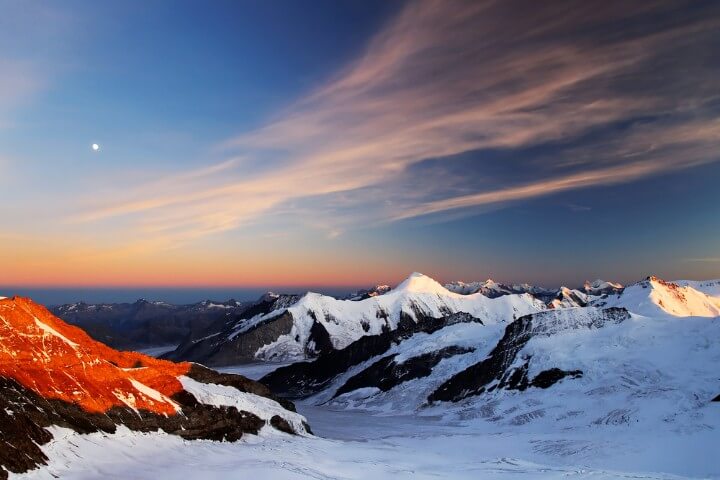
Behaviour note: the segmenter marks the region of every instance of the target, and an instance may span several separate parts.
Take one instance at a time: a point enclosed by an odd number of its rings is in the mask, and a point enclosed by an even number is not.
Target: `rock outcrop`
[[[616,324],[627,320],[630,316],[627,310],[620,308],[597,309],[587,308],[575,308],[542,312],[521,317],[508,325],[503,336],[487,358],[454,375],[428,396],[428,402],[447,401],[456,402],[470,396],[477,395],[500,388],[524,390],[530,386],[546,388],[566,376],[579,376],[583,373],[579,371],[566,372],[555,369],[540,373],[534,380],[528,380],[528,358],[518,366],[516,360],[518,354],[533,337],[550,336],[564,330],[581,329],[596,329],[608,324]]]
[[[6,478],[9,471],[18,473],[41,466],[47,459],[40,447],[53,439],[48,426],[66,427],[80,433],[113,432],[120,424],[132,430],[147,432],[160,430],[189,439],[234,441],[246,434],[256,434],[263,428],[274,428],[282,431],[303,434],[308,431],[304,418],[296,413],[291,402],[275,398],[266,386],[238,375],[222,374],[192,363],[174,363],[131,352],[118,351],[92,339],[79,328],[68,325],[31,300],[18,297],[0,300],[0,450],[0,478]],[[216,394],[217,389],[224,389],[221,396]]]

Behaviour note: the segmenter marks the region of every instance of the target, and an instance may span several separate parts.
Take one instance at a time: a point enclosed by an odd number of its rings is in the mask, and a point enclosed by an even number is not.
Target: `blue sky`
[[[358,285],[397,282],[416,269],[441,280],[476,279],[574,285],[597,277],[626,282],[654,273],[668,278],[720,278],[720,63],[720,9],[715,2],[664,2],[628,5],[618,2],[460,2],[287,1],[167,2],[33,2],[0,0],[0,214],[5,218],[0,236],[0,284],[35,286],[211,286],[244,287]]]

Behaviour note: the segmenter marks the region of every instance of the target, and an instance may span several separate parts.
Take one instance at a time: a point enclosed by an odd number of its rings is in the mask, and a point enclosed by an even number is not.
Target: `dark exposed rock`
[[[716,397],[711,400],[713,402],[720,402],[720,395],[719,393]]]
[[[15,297],[0,300],[2,312],[0,362],[0,472],[24,471],[44,463],[46,459],[39,447],[53,438],[46,427],[55,426],[66,428],[82,434],[94,432],[115,432],[118,425],[142,432],[162,431],[188,439],[204,439],[222,441],[236,441],[246,433],[256,434],[271,419],[259,417],[251,404],[243,411],[234,406],[215,405],[191,394],[196,387],[201,392],[211,394],[214,389],[198,387],[202,383],[224,385],[230,395],[243,396],[241,392],[275,399],[266,386],[238,375],[222,374],[197,365],[172,363],[133,352],[120,352],[95,341],[80,329],[64,322],[30,299]],[[294,426],[295,420],[278,409],[277,413]],[[193,387],[184,388],[191,377]],[[294,409],[288,401],[283,401],[284,406]]]
[[[241,375],[221,373],[198,364],[193,364],[186,375],[191,378],[202,383],[222,385],[232,387],[242,392],[250,393],[272,399],[278,402],[286,409],[293,412],[296,411],[295,406],[292,402],[286,399],[277,397],[267,386],[261,383],[247,378]]]
[[[193,395],[183,390],[172,396],[172,400],[182,407],[178,415],[164,415],[144,410],[136,411],[126,407],[113,407],[103,413],[88,412],[77,404],[43,397],[13,380],[0,377],[0,479],[7,478],[7,472],[21,473],[45,464],[47,458],[39,447],[53,439],[52,434],[45,428],[54,425],[67,428],[83,434],[99,431],[113,433],[118,425],[123,425],[132,430],[146,432],[162,430],[189,440],[202,439],[221,441],[238,441],[245,433],[256,434],[265,425],[265,421],[250,412],[241,411],[234,407],[216,406],[199,403]],[[243,392],[248,392],[278,400],[287,409],[295,411],[294,405],[287,400],[279,400],[270,393],[266,386],[238,375],[219,373],[195,364],[186,375],[200,382],[231,386]],[[297,433],[285,419],[276,415],[269,423],[280,431],[293,434]]]
[[[213,366],[222,366],[253,361],[255,354],[259,348],[274,341],[280,336],[290,333],[293,323],[292,315],[287,311],[258,325],[251,327],[241,335],[233,336],[231,331],[223,331],[198,341],[194,340],[180,345],[176,350],[165,355],[164,358],[197,362]]]
[[[532,380],[532,386],[545,389],[553,385],[567,376],[574,378],[582,377],[583,373],[581,370],[564,371],[558,368],[552,368],[541,372]]]
[[[330,336],[326,328],[320,323],[315,320],[311,328],[308,342],[308,346],[313,345],[313,350],[306,351],[306,354],[311,357],[328,353],[334,349]]]
[[[333,398],[343,394],[360,388],[375,387],[383,391],[388,391],[400,384],[411,380],[428,376],[432,373],[432,369],[443,359],[471,352],[475,349],[456,346],[450,346],[439,350],[424,354],[408,359],[400,364],[396,362],[396,354],[385,357],[371,365],[359,373],[348,379],[346,383],[338,389]]]
[[[330,351],[321,355],[315,360],[295,363],[286,367],[282,367],[267,375],[260,380],[278,394],[292,398],[298,398],[307,396],[322,390],[331,380],[351,367],[388,351],[394,344],[419,332],[431,333],[449,325],[466,322],[482,322],[478,319],[466,313],[457,313],[441,318],[435,318],[419,315],[417,321],[408,316],[403,315],[396,329],[391,331],[389,329],[378,335],[364,336],[342,349]]]
[[[295,434],[296,433],[292,428],[288,421],[278,415],[276,415],[271,418],[270,423],[274,428],[280,431],[291,434]]]
[[[510,368],[515,362],[517,354],[533,336],[547,336],[566,329],[587,328],[599,328],[607,324],[617,324],[629,318],[629,313],[624,308],[609,308],[603,310],[597,309],[587,310],[584,315],[576,315],[577,310],[552,310],[524,316],[519,318],[507,326],[503,336],[487,358],[456,374],[444,383],[428,397],[428,402],[445,401],[457,401],[495,388],[524,389],[530,384],[527,378],[527,362],[520,368]],[[543,385],[553,377],[551,373],[540,379]]]

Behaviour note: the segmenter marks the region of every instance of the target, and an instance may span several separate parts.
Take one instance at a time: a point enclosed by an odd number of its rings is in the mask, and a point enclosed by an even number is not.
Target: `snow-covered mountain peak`
[[[720,300],[709,296],[689,286],[682,286],[676,283],[666,281],[655,276],[650,276],[643,280],[627,287],[620,293],[600,302],[604,305],[626,307],[630,312],[646,316],[654,316],[661,313],[679,317],[697,316],[702,317],[713,317],[720,316]]]
[[[434,293],[446,295],[451,293],[439,283],[430,277],[418,272],[414,272],[394,289],[395,292],[416,293]]]
[[[521,316],[546,309],[545,303],[526,293],[489,297],[479,293],[465,295],[449,291],[435,280],[420,273],[414,273],[394,289],[382,295],[369,295],[364,298],[339,299],[331,296],[310,292],[301,297],[289,296],[287,301],[277,301],[259,308],[252,307],[234,319],[224,323],[220,330],[204,332],[202,338],[189,340],[172,352],[167,358],[189,360],[217,366],[252,360],[295,360],[315,357],[321,353],[344,348],[364,336],[375,336],[401,329],[411,330],[420,323],[439,320],[456,313],[466,313],[486,324],[509,322]]]

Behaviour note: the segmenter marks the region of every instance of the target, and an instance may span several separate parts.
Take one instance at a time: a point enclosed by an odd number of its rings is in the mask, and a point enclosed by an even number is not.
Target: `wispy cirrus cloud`
[[[719,263],[720,261],[720,257],[703,257],[701,258],[689,258],[685,260],[689,262],[700,263]]]
[[[267,216],[297,213],[310,225],[319,225],[333,235],[358,223],[385,222],[539,197],[569,190],[634,181],[644,177],[718,160],[718,68],[705,56],[708,42],[717,41],[718,7],[708,4],[695,9],[678,9],[674,2],[604,4],[600,10],[592,3],[572,3],[427,1],[411,2],[370,41],[364,53],[327,82],[293,104],[264,127],[227,140],[218,148],[229,158],[253,159],[249,162],[224,160],[197,173],[174,175],[118,194],[97,196],[97,206],[73,216],[86,222],[127,215],[144,236],[160,235],[171,244],[237,228]],[[429,159],[444,159],[466,152],[493,149],[511,150],[575,139],[601,128],[638,121],[639,128],[624,128],[594,141],[558,149],[556,157],[537,167],[537,180],[456,194],[442,175],[429,182],[407,176],[411,167]],[[573,166],[567,172],[556,172],[559,165]],[[252,168],[262,163],[273,167]]]

